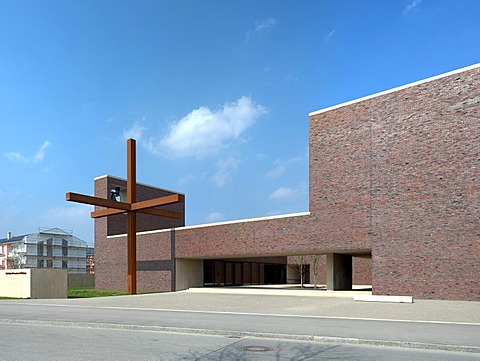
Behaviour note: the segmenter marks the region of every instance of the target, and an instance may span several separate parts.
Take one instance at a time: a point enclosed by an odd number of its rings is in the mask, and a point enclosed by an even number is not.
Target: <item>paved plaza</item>
[[[359,287],[351,291],[328,291],[323,288],[313,289],[301,289],[294,287],[256,286],[244,286],[242,287],[196,288],[184,291],[165,293],[143,294],[139,295],[76,299],[25,300],[26,303],[72,305],[96,307],[133,308],[148,309],[183,310],[214,312],[228,312],[331,317],[360,318],[394,320],[427,321],[447,322],[480,324],[480,302],[462,301],[428,300],[416,300],[412,303],[366,302],[353,301],[355,295],[368,295],[372,293],[367,287]]]

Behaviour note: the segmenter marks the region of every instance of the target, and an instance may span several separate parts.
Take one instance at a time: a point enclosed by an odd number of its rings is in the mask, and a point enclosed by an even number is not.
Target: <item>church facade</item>
[[[292,273],[287,266],[300,256],[317,255],[315,266],[309,265],[311,279],[314,268],[318,268],[318,283],[326,283],[330,290],[350,289],[353,284],[371,284],[373,295],[405,295],[423,299],[480,300],[480,64],[472,66],[318,111],[309,114],[309,182],[310,192],[309,211],[297,214],[185,227],[184,219],[169,220],[147,215],[138,215],[137,238],[137,291],[174,291],[190,287],[247,284],[282,283],[292,281]],[[95,220],[96,288],[126,289],[126,215],[116,215]],[[125,180],[110,176],[95,178],[95,196],[108,199],[112,189],[125,190]],[[137,187],[137,200],[143,200],[175,193],[139,183]],[[164,207],[184,214],[184,203]]]

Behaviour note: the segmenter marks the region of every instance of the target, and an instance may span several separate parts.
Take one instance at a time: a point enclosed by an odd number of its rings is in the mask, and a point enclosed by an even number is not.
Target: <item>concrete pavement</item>
[[[208,288],[199,288],[176,292],[82,299],[24,300],[20,302],[42,304],[73,305],[91,307],[131,308],[146,309],[183,310],[215,312],[228,312],[232,313],[293,315],[304,316],[317,316],[337,318],[357,318],[411,321],[466,323],[480,324],[480,302],[429,300],[416,300],[412,303],[354,302],[353,297],[360,294],[372,294],[369,290],[360,287],[352,291],[327,291],[323,289],[300,289],[292,287],[244,287]]]

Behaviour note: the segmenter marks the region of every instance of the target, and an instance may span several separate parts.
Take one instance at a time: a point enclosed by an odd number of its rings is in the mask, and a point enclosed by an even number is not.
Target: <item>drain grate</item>
[[[245,346],[240,348],[245,351],[256,352],[264,352],[273,351],[273,348],[264,346]]]

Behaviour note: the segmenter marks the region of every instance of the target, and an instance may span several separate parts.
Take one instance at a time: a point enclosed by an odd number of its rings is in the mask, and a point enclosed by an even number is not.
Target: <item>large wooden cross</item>
[[[184,196],[180,194],[175,194],[143,201],[136,202],[136,152],[135,147],[136,141],[133,139],[127,139],[127,197],[126,202],[119,202],[115,200],[89,196],[70,192],[66,193],[66,200],[98,206],[106,208],[91,212],[91,218],[97,218],[125,213],[127,213],[127,281],[129,294],[136,294],[136,212],[165,217],[179,219],[183,217],[182,213],[175,212],[156,208],[155,207],[182,202],[184,201]]]

